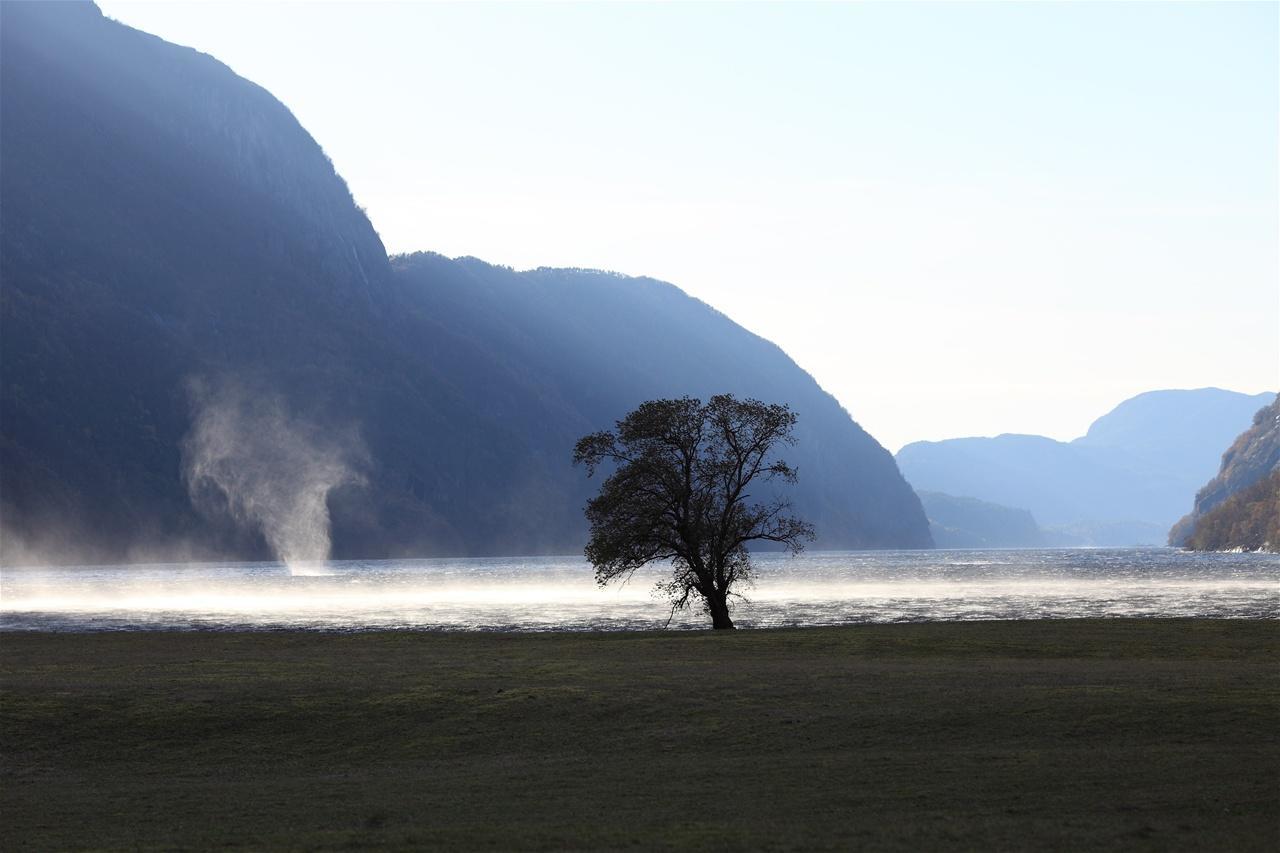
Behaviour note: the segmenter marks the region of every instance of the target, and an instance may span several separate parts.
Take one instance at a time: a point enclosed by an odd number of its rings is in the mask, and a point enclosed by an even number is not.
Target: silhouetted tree
[[[654,561],[670,560],[673,576],[659,585],[672,599],[672,612],[685,607],[696,593],[716,628],[733,628],[728,602],[736,584],[750,580],[753,568],[747,544],[759,541],[781,543],[797,554],[814,533],[811,525],[788,514],[789,502],[779,497],[753,503],[748,488],[769,481],[796,482],[796,470],[771,455],[778,444],[795,444],[792,432],[797,416],[786,406],[719,394],[706,403],[690,398],[647,401],[618,422],[615,429],[584,436],[576,445],[573,462],[586,465],[589,477],[606,462],[616,466],[585,510],[592,529],[585,552],[602,586]]]

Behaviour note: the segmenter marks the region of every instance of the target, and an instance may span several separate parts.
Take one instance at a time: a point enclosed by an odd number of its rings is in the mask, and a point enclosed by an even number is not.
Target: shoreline
[[[328,577],[293,578],[278,565],[214,567],[171,572],[161,565],[146,569],[106,567],[99,571],[4,572],[0,579],[0,631],[230,630],[555,632],[654,631],[666,626],[669,607],[652,585],[664,576],[660,567],[637,576],[628,584],[599,589],[585,563],[550,558],[535,562],[493,561],[337,565]],[[1169,550],[1058,551],[977,551],[940,554],[885,552],[855,557],[814,553],[759,569],[756,586],[741,590],[748,600],[733,612],[738,627],[755,631],[777,627],[1025,619],[1240,617],[1280,619],[1280,566],[1275,557],[1258,555],[1190,555]],[[711,623],[696,612],[679,613],[669,626],[680,631],[701,629]]]
[[[480,627],[472,628],[399,626],[395,627],[379,626],[274,626],[254,627],[214,625],[176,628],[169,625],[150,627],[80,627],[60,629],[6,627],[0,618],[0,637],[83,635],[222,635],[271,636],[275,635],[324,636],[389,635],[540,637],[581,637],[594,635],[620,637],[683,636],[705,634],[728,636],[736,634],[776,634],[922,626],[1004,625],[1118,623],[1190,623],[1243,622],[1274,623],[1280,630],[1280,611],[1273,615],[1148,615],[942,619],[925,618],[894,621],[868,621],[813,625],[737,626],[732,631],[715,631],[710,625],[679,628],[538,628]]]

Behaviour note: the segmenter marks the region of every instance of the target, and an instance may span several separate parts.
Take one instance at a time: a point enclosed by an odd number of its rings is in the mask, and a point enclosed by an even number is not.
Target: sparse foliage
[[[1218,551],[1235,549],[1280,552],[1280,469],[1276,469],[1250,486],[1232,495],[1197,520],[1186,546],[1193,550]]]
[[[614,468],[585,510],[592,529],[585,553],[601,585],[629,577],[638,568],[654,561],[670,561],[673,575],[659,586],[671,597],[673,613],[699,598],[715,628],[733,628],[728,604],[736,586],[751,580],[753,568],[748,547],[751,542],[778,542],[796,553],[815,535],[811,525],[789,514],[790,502],[776,495],[755,503],[750,488],[772,481],[795,483],[796,471],[772,453],[779,444],[794,444],[793,429],[797,416],[786,406],[719,394],[706,403],[690,398],[646,401],[616,424],[616,430],[585,435],[576,445],[574,459],[592,476],[604,464]]]

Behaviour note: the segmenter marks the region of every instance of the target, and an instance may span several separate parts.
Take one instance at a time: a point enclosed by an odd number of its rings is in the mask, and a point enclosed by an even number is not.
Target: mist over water
[[[498,559],[362,561],[329,562],[322,576],[297,576],[281,563],[120,566],[5,570],[0,577],[0,628],[11,630],[214,629],[298,628],[330,630],[408,629],[429,630],[644,630],[664,627],[670,607],[651,590],[662,569],[639,573],[626,586],[597,587],[590,568],[579,558],[506,558]],[[1280,618],[1280,556],[1257,554],[1192,554],[1160,548],[1156,550],[1087,550],[809,553],[797,558],[775,555],[760,556],[760,578],[734,612],[741,628],[907,621],[1145,616]],[[707,618],[695,610],[675,615],[670,628],[707,628]]]
[[[365,482],[358,468],[364,452],[355,432],[323,429],[290,412],[279,395],[248,391],[236,382],[192,382],[193,425],[183,444],[184,478],[193,503],[207,513],[227,512],[240,524],[259,529],[274,553],[294,576],[325,574],[331,547],[328,495],[338,486]]]

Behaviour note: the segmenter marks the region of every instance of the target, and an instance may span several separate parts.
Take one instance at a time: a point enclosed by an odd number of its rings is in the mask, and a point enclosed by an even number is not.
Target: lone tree
[[[795,444],[792,432],[797,416],[786,406],[719,394],[705,404],[692,398],[647,401],[618,422],[615,429],[584,436],[575,446],[574,463],[584,464],[590,477],[606,462],[616,466],[585,510],[592,529],[584,554],[594,567],[599,585],[630,577],[635,570],[653,561],[671,560],[673,576],[658,585],[672,600],[672,613],[687,606],[696,592],[716,629],[733,628],[728,602],[737,583],[751,580],[753,569],[747,544],[759,541],[781,543],[797,554],[814,533],[811,525],[788,514],[790,503],[779,497],[753,503],[748,488],[769,481],[796,482],[796,471],[772,454],[777,444]]]

